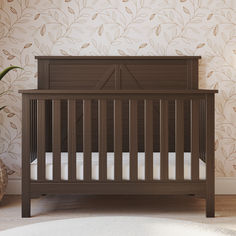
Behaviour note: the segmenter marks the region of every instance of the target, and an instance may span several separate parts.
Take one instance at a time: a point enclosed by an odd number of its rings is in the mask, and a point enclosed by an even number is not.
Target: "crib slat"
[[[137,117],[138,113],[137,112],[138,107],[137,104],[137,100],[130,100],[129,103],[129,143],[130,161],[130,180],[132,181],[136,181],[138,177],[137,170],[138,172],[138,158],[137,160],[138,152],[138,135],[137,126],[138,128]]]
[[[117,181],[121,181],[122,179],[122,101],[120,100],[115,100],[114,103],[114,146],[115,170],[115,180]]]
[[[105,100],[99,100],[98,105],[99,105],[98,108],[98,136],[99,156],[99,179],[100,181],[104,181],[107,180],[107,101]]]
[[[36,178],[40,181],[44,181],[45,179],[45,167],[46,169],[45,160],[45,100],[38,100],[38,107],[37,116],[38,114],[37,121],[37,156],[38,160],[37,170],[38,178]]]
[[[167,180],[168,178],[168,100],[161,100],[160,103],[160,179],[163,180]]]
[[[184,104],[183,100],[176,100],[175,103],[175,142],[176,162],[176,180],[179,180],[184,179]]]
[[[53,100],[53,104],[52,125],[52,141],[53,161],[53,180],[56,181],[60,181],[61,179],[61,101],[59,100]]]
[[[76,179],[76,100],[68,100],[68,177],[69,181],[75,181]]]
[[[37,110],[37,100],[31,100],[30,104],[31,114],[30,124],[31,130],[31,160],[35,160],[33,159],[37,158],[37,123],[37,115],[38,117]]]
[[[200,106],[199,100],[192,100],[191,103],[191,178],[192,180],[196,180],[199,179],[199,104]]]
[[[91,163],[91,146],[92,148],[91,141],[91,118],[91,100],[84,100],[83,103],[83,145],[84,163],[84,180],[86,181],[90,181],[91,179],[91,168],[92,170]]]
[[[145,138],[145,180],[152,180],[153,178],[153,102],[150,100],[145,100],[144,120]]]

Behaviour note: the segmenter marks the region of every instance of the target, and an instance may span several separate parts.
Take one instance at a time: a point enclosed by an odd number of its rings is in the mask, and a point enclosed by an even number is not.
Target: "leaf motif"
[[[207,74],[207,78],[211,77],[214,72],[215,71],[211,71]]]
[[[183,10],[185,13],[190,15],[190,11],[185,7],[183,7]]]
[[[11,60],[15,58],[15,56],[14,55],[10,55],[6,58],[9,60]]]
[[[213,35],[216,36],[218,33],[219,27],[220,26],[216,25],[213,31]]]
[[[10,113],[10,110],[8,108],[4,108],[3,111],[6,113]]]
[[[75,14],[75,11],[70,7],[68,7],[68,12],[72,14]]]
[[[25,0],[25,6],[28,7],[29,5],[29,0]]]
[[[155,33],[156,33],[157,36],[159,36],[161,31],[161,25],[159,25],[156,29]]]
[[[25,60],[25,64],[28,65],[29,63],[29,55],[26,55]]]
[[[10,122],[10,125],[13,129],[17,129],[17,126],[12,122]]]
[[[65,50],[61,49],[60,50],[61,54],[65,56],[69,56],[69,55]]]
[[[41,36],[44,36],[46,31],[46,25],[44,24],[41,28],[40,32]]]
[[[235,145],[233,144],[231,144],[228,151],[229,151],[230,154],[233,154],[235,149]]]
[[[34,20],[36,20],[40,17],[40,13],[39,13],[35,15]]]
[[[234,112],[236,112],[236,107],[233,107]]]
[[[10,113],[6,116],[10,118],[14,116],[16,114],[12,113]]]
[[[140,45],[139,48],[140,49],[144,48],[149,44],[146,43],[144,43]]]
[[[99,27],[98,34],[100,36],[101,36],[104,30],[103,24]]]
[[[35,38],[34,41],[35,45],[39,48],[40,48],[40,44],[38,40]]]
[[[232,134],[232,131],[230,127],[227,127],[226,131],[229,136],[233,135]]]
[[[97,12],[96,15],[95,13],[92,17],[92,20],[95,20],[97,18],[98,14]]]
[[[65,2],[70,2],[72,0],[65,0]]]
[[[54,17],[57,22],[59,18],[59,16],[57,12],[56,12],[55,11]]]
[[[222,104],[216,104],[217,107],[220,113],[223,113],[223,108]]]
[[[11,7],[10,8],[10,9],[13,14],[17,14],[17,12],[15,8]]]
[[[26,48],[24,49],[28,48],[32,46],[32,43],[29,43],[25,44],[24,48]]]
[[[124,2],[128,2],[128,0],[121,0]]]
[[[150,17],[149,20],[152,21],[156,15],[154,12]]]
[[[9,170],[11,169],[7,168],[7,175],[12,175],[16,172],[13,170]]]
[[[214,85],[213,89],[217,90],[219,87],[218,82]]]
[[[208,21],[212,18],[213,14],[214,13],[212,13],[208,15],[207,19]]]
[[[2,50],[5,55],[12,55],[6,50],[4,49]]]
[[[236,54],[236,50],[233,50],[233,53]]]
[[[83,49],[88,47],[90,44],[91,43],[86,43],[82,45],[81,48],[83,48]]]
[[[188,0],[180,0],[180,2],[186,2]]]
[[[181,56],[185,55],[179,50],[176,50],[176,54],[180,56]]]
[[[201,43],[199,44],[198,44],[196,48],[198,49],[204,47],[205,45],[205,43]]]
[[[133,14],[130,8],[126,7],[125,8],[125,9],[127,13],[132,15]]]
[[[222,147],[221,146],[221,151],[224,157],[228,157],[227,156],[226,150]]]
[[[119,54],[122,56],[127,56],[127,54],[122,50],[118,49]]]

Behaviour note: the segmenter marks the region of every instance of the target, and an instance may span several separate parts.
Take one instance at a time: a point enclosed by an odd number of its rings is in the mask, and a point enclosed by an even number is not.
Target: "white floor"
[[[227,236],[225,235],[231,236],[236,235],[236,231],[231,231],[217,227],[209,226],[209,225],[177,220],[173,220],[161,218],[148,217],[120,216],[111,216],[109,217],[90,217],[69,219],[33,224],[12,229],[0,232],[0,236],[10,236],[14,235],[21,236],[39,236],[43,235],[58,236],[95,236],[93,235],[100,236],[171,236],[175,235],[188,236]]]
[[[96,217],[114,217],[112,216],[143,217],[162,218],[166,219],[179,220],[198,223],[204,223],[212,226],[236,230],[236,195],[220,196],[216,196],[216,218],[205,218],[205,200],[201,198],[190,196],[79,196],[75,195],[61,196],[45,196],[38,198],[33,198],[31,201],[31,212],[32,218],[21,218],[21,196],[17,196],[7,195],[0,204],[0,231],[3,230],[25,225],[36,223],[75,218]]]

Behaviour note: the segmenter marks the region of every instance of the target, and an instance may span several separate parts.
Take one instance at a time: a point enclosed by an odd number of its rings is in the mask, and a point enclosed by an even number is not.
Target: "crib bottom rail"
[[[206,181],[204,180],[194,181],[183,181],[179,182],[173,181],[163,182],[159,181],[151,182],[134,182],[136,183],[124,182],[116,183],[102,182],[94,183],[96,182],[84,183],[86,182],[68,183],[69,182],[61,183],[63,182],[58,183],[52,182],[54,183],[47,182],[41,183],[36,181],[31,183],[31,194],[66,194],[103,195],[172,195],[193,194],[205,196],[206,192]]]

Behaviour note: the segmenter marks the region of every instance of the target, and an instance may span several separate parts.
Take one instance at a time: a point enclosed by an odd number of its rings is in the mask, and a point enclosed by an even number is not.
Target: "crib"
[[[206,217],[214,217],[214,97],[217,90],[206,90],[198,89],[198,61],[201,57],[62,57],[42,56],[38,58],[38,90],[21,90],[22,96],[22,217],[30,217],[30,200],[32,196],[43,194],[121,195],[196,195],[206,198]]]

